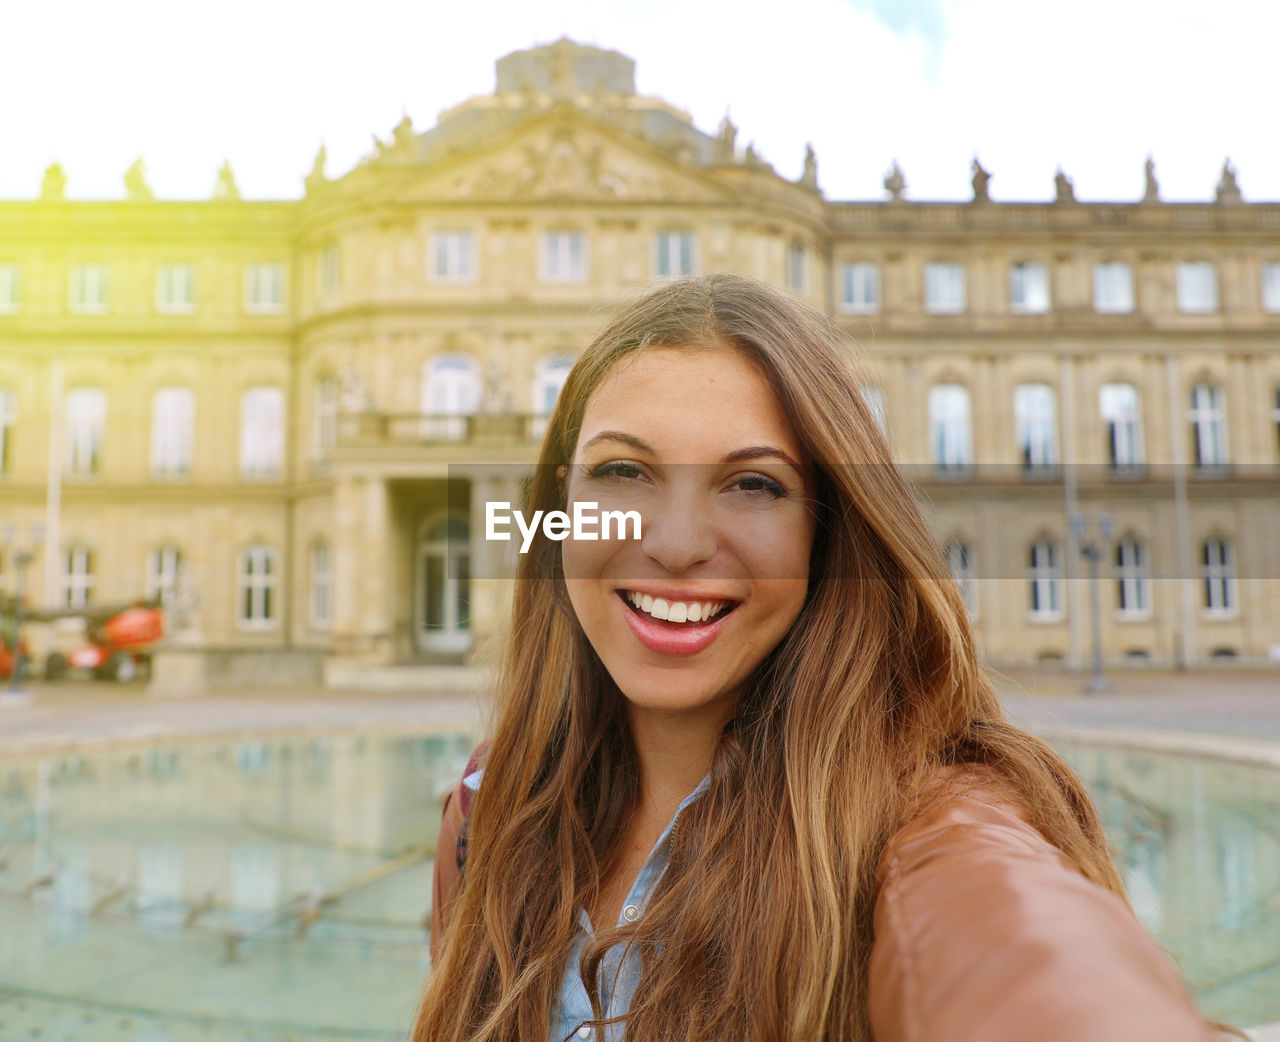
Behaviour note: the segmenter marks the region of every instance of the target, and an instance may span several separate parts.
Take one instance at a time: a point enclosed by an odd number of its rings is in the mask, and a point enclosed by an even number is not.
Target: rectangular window
[[[74,388],[66,393],[66,473],[72,476],[88,476],[99,473],[106,415],[106,395],[103,390],[94,388]]]
[[[793,243],[788,246],[786,264],[786,277],[787,285],[792,291],[803,292],[807,289],[808,282],[807,261],[807,253],[803,245],[798,243]]]
[[[928,314],[961,314],[967,309],[965,266],[958,262],[931,262],[926,264],[924,269],[925,309]]]
[[[238,622],[244,628],[266,628],[274,625],[276,618],[276,597],[277,581],[275,555],[274,550],[265,546],[253,546],[245,549],[241,554],[237,586]]]
[[[253,313],[278,313],[283,310],[284,300],[284,266],[280,264],[253,264],[246,267],[245,294],[245,311]]]
[[[1184,313],[1212,313],[1218,311],[1218,290],[1215,264],[1208,262],[1184,262],[1178,264],[1176,270],[1176,288],[1178,310]]]
[[[1029,575],[1030,611],[1032,617],[1044,621],[1061,619],[1062,614],[1061,590],[1062,582],[1062,570],[1061,555],[1057,544],[1046,540],[1039,540],[1031,546]]]
[[[12,440],[16,422],[16,406],[14,392],[5,388],[0,388],[0,477],[10,474],[12,451]]]
[[[19,282],[19,266],[12,264],[0,264],[0,313],[11,313],[19,310],[20,291]]]
[[[553,282],[583,282],[587,276],[586,247],[584,234],[577,231],[551,231],[545,233],[543,238],[542,265],[543,280]]]
[[[1272,313],[1280,313],[1280,262],[1267,262],[1262,265],[1262,307],[1265,312]]]
[[[1204,592],[1204,608],[1207,615],[1230,615],[1236,612],[1235,578],[1232,543],[1222,539],[1208,539],[1202,545],[1202,576]]]
[[[324,543],[317,543],[311,549],[311,583],[310,616],[312,629],[328,630],[332,625],[332,571],[329,546]]]
[[[878,313],[881,305],[880,282],[880,274],[878,264],[871,262],[854,262],[841,265],[840,310],[847,313]]]
[[[157,309],[166,313],[191,313],[195,307],[195,270],[192,264],[171,264],[161,266],[157,275]]]
[[[335,293],[341,286],[341,256],[340,247],[335,244],[330,244],[323,249],[320,255],[320,262],[319,273],[321,294]]]
[[[147,556],[147,567],[145,579],[145,595],[148,600],[160,602],[166,606],[173,602],[177,587],[179,570],[181,566],[181,555],[179,550],[171,545],[151,550]]]
[[[656,275],[662,277],[691,275],[695,272],[694,251],[694,237],[692,233],[680,231],[659,231],[656,236]]]
[[[1094,307],[1096,312],[1104,314],[1123,314],[1132,313],[1134,309],[1134,295],[1132,269],[1128,263],[1115,261],[1095,264],[1093,270],[1094,296]]]
[[[1049,273],[1046,264],[1039,262],[1016,263],[1010,267],[1010,308],[1014,314],[1039,314],[1048,312],[1050,307]]]
[[[157,389],[152,398],[151,467],[153,475],[161,477],[184,477],[190,469],[193,438],[195,401],[194,393],[190,388],[169,387]]]
[[[77,546],[64,551],[63,558],[62,605],[67,608],[84,608],[91,601],[94,582],[92,553],[87,547]]]
[[[71,269],[69,303],[72,311],[78,313],[101,313],[107,310],[108,291],[107,266],[99,264],[77,265]]]
[[[444,282],[470,282],[475,280],[475,270],[473,240],[472,232],[466,231],[449,231],[433,234],[431,241],[431,273],[433,280]]]
[[[1116,559],[1118,608],[1121,615],[1132,617],[1144,617],[1150,614],[1149,577],[1146,544],[1135,539],[1125,539],[1116,546]]]
[[[261,479],[279,477],[283,469],[284,447],[284,393],[280,388],[262,386],[247,389],[241,396],[240,431],[240,472],[243,477]]]

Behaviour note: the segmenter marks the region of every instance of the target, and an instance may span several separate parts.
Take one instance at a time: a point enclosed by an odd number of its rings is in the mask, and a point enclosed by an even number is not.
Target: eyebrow
[[[719,464],[736,463],[754,459],[769,458],[778,460],[798,470],[802,469],[792,456],[776,446],[766,445],[756,445],[738,449],[720,459]],[[603,441],[616,441],[627,445],[641,452],[656,454],[655,450],[643,440],[621,431],[602,431],[591,438],[583,445],[584,449]]]

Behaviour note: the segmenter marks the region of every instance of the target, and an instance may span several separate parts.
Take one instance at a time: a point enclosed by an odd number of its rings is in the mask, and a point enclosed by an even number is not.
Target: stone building
[[[823,196],[811,150],[795,183],[739,143],[730,121],[707,133],[665,100],[635,94],[631,59],[564,39],[499,59],[495,93],[464,100],[420,133],[407,118],[354,169],[330,180],[321,152],[300,201],[241,201],[227,167],[210,201],[155,200],[137,163],[121,202],[66,201],[61,171],[51,167],[38,200],[0,202],[0,527],[0,584],[15,587],[14,554],[35,524],[46,530],[29,583],[35,601],[63,607],[165,594],[184,616],[180,644],[208,678],[324,676],[329,684],[420,683],[425,665],[473,661],[502,627],[507,592],[481,528],[485,501],[513,498],[570,363],[620,296],[656,278],[692,271],[744,271],[782,285],[838,318],[866,349],[867,394],[883,416],[899,460],[912,468],[994,664],[1083,663],[1090,651],[1090,591],[1082,549],[1096,549],[1103,652],[1109,664],[1265,663],[1280,658],[1280,204],[1244,203],[1228,165],[1214,203],[1163,204],[1151,167],[1141,203],[1081,203],[1061,173],[1053,203],[994,203],[976,159],[971,203],[913,202],[895,163],[883,202],[839,202]]]

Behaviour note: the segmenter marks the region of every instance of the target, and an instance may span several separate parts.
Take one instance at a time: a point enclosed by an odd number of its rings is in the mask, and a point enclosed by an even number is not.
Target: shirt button
[[[592,1030],[588,1025],[584,1024],[579,1027],[576,1033],[579,1038],[585,1039],[591,1037]]]
[[[629,904],[624,907],[622,913],[625,920],[629,922],[635,922],[640,916],[640,910],[637,906]]]

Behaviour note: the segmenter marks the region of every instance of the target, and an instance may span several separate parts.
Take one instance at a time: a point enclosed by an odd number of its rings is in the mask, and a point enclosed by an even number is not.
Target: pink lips
[[[644,646],[658,653],[672,655],[692,655],[706,648],[717,636],[732,612],[728,611],[706,624],[671,623],[655,619],[646,613],[640,613],[632,609],[623,595],[618,594],[624,616],[636,637]]]

